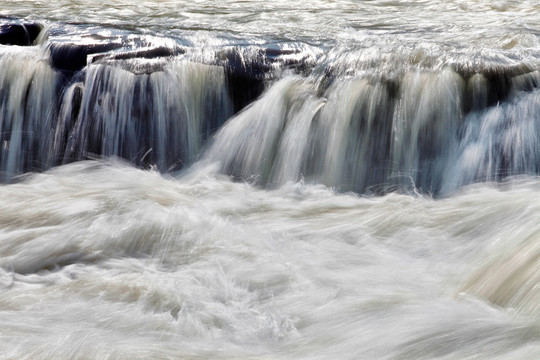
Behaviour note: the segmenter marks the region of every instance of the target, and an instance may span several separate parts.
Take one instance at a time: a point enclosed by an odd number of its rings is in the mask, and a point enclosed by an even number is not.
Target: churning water
[[[0,281],[0,359],[539,359],[540,349],[540,6],[534,1],[267,1],[109,1],[1,1],[0,6]]]

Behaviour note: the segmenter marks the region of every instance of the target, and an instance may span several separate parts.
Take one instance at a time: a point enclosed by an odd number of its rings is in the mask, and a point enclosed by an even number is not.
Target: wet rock
[[[165,57],[170,57],[180,55],[185,53],[185,49],[178,47],[172,47],[160,46],[160,47],[132,50],[134,51],[124,51],[112,53],[99,54],[92,57],[92,62],[97,62],[103,60],[126,60],[140,58],[147,59],[151,59]]]
[[[300,49],[282,49],[278,47],[269,46],[265,47],[239,47],[229,48],[217,53],[216,58],[217,65],[223,66],[226,70],[229,84],[229,91],[233,100],[235,112],[239,111],[260,96],[264,90],[266,81],[276,78],[276,74],[285,70],[289,70],[299,73],[307,73],[312,69],[313,65]]]
[[[42,25],[35,23],[31,23],[9,22],[11,23],[0,24],[0,44],[7,45],[29,46],[32,45],[39,35],[43,27]]]
[[[122,44],[113,42],[107,43],[83,44],[54,42],[49,44],[51,65],[58,70],[75,72],[80,70],[88,64],[88,55],[95,54],[106,52],[121,48]]]
[[[162,71],[167,64],[167,58],[177,56],[185,53],[184,49],[180,47],[170,47],[162,46],[160,47],[150,48],[127,51],[122,51],[107,53],[102,53],[89,57],[91,58],[90,63],[113,65],[118,65],[125,70],[133,73],[137,75],[150,74],[158,71]]]

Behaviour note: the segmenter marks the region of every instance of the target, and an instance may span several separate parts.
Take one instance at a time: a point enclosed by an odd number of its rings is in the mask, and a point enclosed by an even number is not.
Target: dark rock
[[[233,102],[234,112],[237,113],[256,99],[261,95],[265,88],[265,84],[262,79],[252,78],[232,72],[228,72],[227,77],[229,93]]]
[[[486,87],[484,97],[481,102],[481,107],[476,103],[474,93],[472,89],[467,89],[467,93],[464,97],[464,114],[476,110],[482,110],[483,108],[493,106],[507,99],[514,89],[514,79],[518,78],[525,75],[533,73],[537,70],[530,65],[524,64],[513,65],[513,66],[493,64],[489,64],[481,66],[471,66],[458,64],[453,66],[455,71],[462,76],[465,81],[469,81],[473,76],[480,75],[486,80]],[[532,77],[529,83],[522,83],[523,86],[522,91],[530,91],[538,85]]]
[[[172,48],[163,46],[159,47],[144,49],[139,49],[132,51],[124,51],[113,53],[98,54],[92,57],[92,62],[95,62],[103,60],[126,60],[139,58],[150,59],[158,58],[163,57],[170,57],[180,55],[185,53],[185,50],[179,47]]]
[[[36,39],[39,35],[43,27],[39,24],[35,23],[20,23],[12,23],[0,24],[0,44],[6,45],[10,45],[27,46],[32,45]]]
[[[240,47],[230,48],[222,51],[217,54],[217,65],[223,66],[226,70],[228,81],[230,94],[234,104],[234,111],[237,112],[246,106],[260,96],[264,90],[266,81],[273,79],[277,73],[286,69],[292,70],[298,73],[308,72],[312,68],[312,64],[303,56],[300,50],[282,49],[268,46],[259,48],[246,48]]]
[[[185,53],[184,49],[180,47],[158,47],[154,48],[139,49],[130,51],[122,51],[106,53],[101,53],[90,57],[91,59],[90,63],[95,63],[113,65],[118,65],[125,70],[133,73],[137,75],[150,74],[155,72],[162,71],[167,64],[167,58],[177,56]]]
[[[58,70],[75,72],[80,70],[86,66],[88,55],[101,53],[111,51],[122,47],[121,43],[106,43],[86,44],[64,43],[56,43],[54,42],[49,45],[51,65]]]

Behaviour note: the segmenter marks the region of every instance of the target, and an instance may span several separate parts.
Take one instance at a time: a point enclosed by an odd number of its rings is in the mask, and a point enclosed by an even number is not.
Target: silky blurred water
[[[540,355],[540,255],[539,113],[540,5],[533,1],[188,1],[2,1],[0,15],[21,21],[37,21],[45,26],[43,35],[30,47],[0,45],[0,105],[1,159],[10,183],[0,184],[0,359],[538,359]],[[227,68],[211,62],[232,47],[243,60],[258,57],[261,49],[281,51],[286,60],[303,59],[305,73],[272,65],[260,96],[235,115],[227,89]],[[128,50],[161,46],[185,51],[169,58],[87,63],[73,80],[51,65],[49,44],[119,43]],[[39,155],[40,171],[18,171],[33,150]],[[89,153],[91,141],[102,142],[102,154]],[[501,96],[492,86],[505,83],[510,89]],[[71,120],[78,95],[82,111]],[[67,82],[60,95],[54,94],[60,80]],[[147,133],[132,124],[146,124]]]
[[[124,31],[181,39],[197,46],[213,46],[224,43],[255,44],[289,41],[306,43],[324,48],[330,57],[340,56],[341,50],[354,50],[356,61],[391,59],[402,54],[420,59],[426,58],[437,65],[457,61],[475,63],[481,60],[506,63],[526,59],[532,61],[538,57],[540,20],[537,15],[540,5],[535,1],[472,1],[468,0],[362,1],[304,1],[300,4],[280,0],[264,1],[185,1],[181,0],[159,1],[140,1],[124,0],[113,3],[105,1],[86,2],[61,0],[55,2],[35,0],[14,1],[4,0],[0,6],[0,15],[85,26],[90,29],[98,27],[102,33]]]
[[[381,197],[362,197],[352,194],[338,194],[328,187],[291,183],[270,191],[231,181],[205,167],[176,179],[111,161],[80,162],[28,177],[19,183],[0,187],[1,318],[0,343],[3,358],[292,358],[397,359],[468,358],[533,359],[540,354],[538,326],[539,305],[535,288],[526,288],[528,295],[513,292],[516,301],[495,304],[481,292],[471,290],[482,276],[489,276],[491,261],[508,261],[496,271],[508,273],[524,265],[532,275],[527,281],[538,279],[537,250],[522,250],[539,237],[538,210],[539,182],[535,179],[516,179],[503,184],[475,185],[448,199],[436,200],[421,196],[391,194]],[[490,285],[511,298],[512,294],[494,278]],[[526,265],[512,263],[511,256],[523,258]]]

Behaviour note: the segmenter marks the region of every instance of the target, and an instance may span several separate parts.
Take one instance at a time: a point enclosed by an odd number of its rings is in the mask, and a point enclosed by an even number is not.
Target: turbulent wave
[[[0,344],[5,358],[251,358],[419,358],[533,358],[538,355],[537,300],[535,288],[523,277],[511,276],[512,268],[537,277],[533,237],[538,233],[536,196],[540,190],[536,179],[518,180],[498,186],[476,185],[451,198],[440,200],[395,194],[372,198],[337,193],[325,187],[291,183],[268,192],[215,174],[215,169],[198,170],[175,179],[111,160],[79,162],[27,177],[23,182],[0,186],[0,262],[2,269]],[[497,288],[512,300],[501,300]],[[530,255],[530,261],[521,257],[517,252]],[[520,317],[505,309],[516,309]]]

